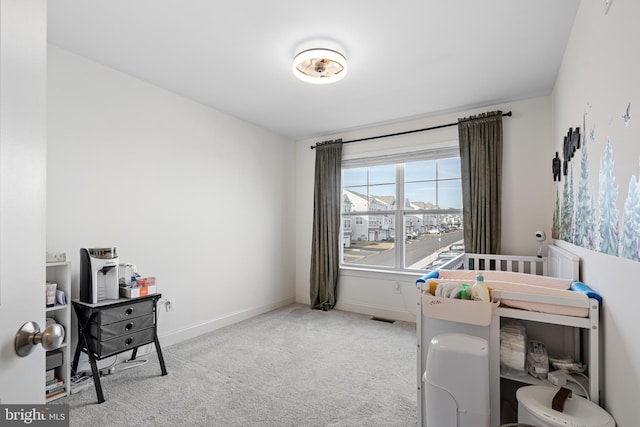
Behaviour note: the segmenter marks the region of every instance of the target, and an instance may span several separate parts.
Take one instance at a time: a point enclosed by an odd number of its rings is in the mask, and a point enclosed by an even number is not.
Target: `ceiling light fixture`
[[[295,56],[293,63],[293,72],[296,77],[305,82],[316,84],[327,84],[339,81],[347,74],[347,62],[345,57],[340,53],[334,50],[321,48],[315,48],[302,51]]]

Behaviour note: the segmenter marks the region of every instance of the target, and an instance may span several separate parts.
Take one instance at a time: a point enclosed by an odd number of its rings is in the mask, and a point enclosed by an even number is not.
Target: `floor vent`
[[[391,324],[395,323],[395,320],[382,318],[378,317],[372,317],[371,320],[388,323],[392,323]]]

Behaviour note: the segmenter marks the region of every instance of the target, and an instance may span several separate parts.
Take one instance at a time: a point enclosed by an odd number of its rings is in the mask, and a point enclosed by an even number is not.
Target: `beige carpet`
[[[400,426],[417,426],[416,391],[416,324],[403,322],[387,323],[374,320],[367,316],[334,310],[327,312],[312,310],[306,306],[295,304],[163,349],[168,375],[162,378],[155,354],[150,355],[148,364],[106,376],[102,382],[106,400],[103,404],[97,405],[93,387],[60,401],[70,405],[70,426]]]

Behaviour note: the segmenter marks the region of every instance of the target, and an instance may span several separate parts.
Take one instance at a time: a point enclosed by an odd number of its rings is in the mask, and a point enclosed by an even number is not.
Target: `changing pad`
[[[547,296],[552,296],[585,301],[589,298],[585,293],[571,291],[572,280],[514,272],[494,271],[482,271],[485,283],[490,289]],[[579,317],[586,317],[590,314],[588,308],[570,306],[548,303],[526,301],[502,298],[499,305],[531,311]],[[469,270],[438,270],[437,277],[420,279],[424,282],[455,282],[473,284],[478,272]]]

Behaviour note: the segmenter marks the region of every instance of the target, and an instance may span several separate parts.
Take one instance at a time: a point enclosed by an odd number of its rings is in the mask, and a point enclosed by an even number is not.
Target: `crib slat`
[[[538,275],[547,275],[547,258],[520,256],[492,255],[490,254],[465,254],[463,265],[465,270],[490,270],[516,272]],[[540,264],[543,267],[539,268]]]

